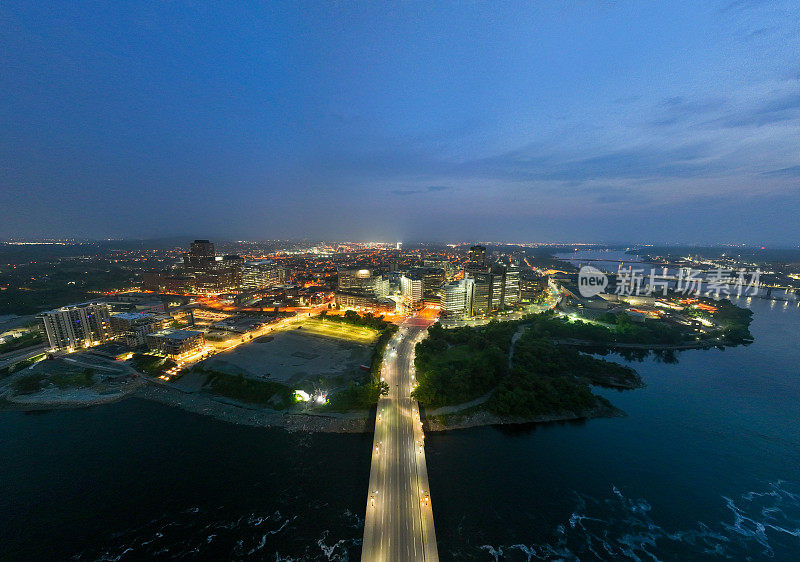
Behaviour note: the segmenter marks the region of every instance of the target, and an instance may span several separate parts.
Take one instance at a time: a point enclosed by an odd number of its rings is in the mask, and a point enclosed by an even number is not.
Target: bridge
[[[418,403],[410,397],[413,383],[413,368],[414,346],[425,334],[431,320],[411,318],[404,322],[398,333],[387,345],[382,375],[389,386],[389,394],[380,399],[377,408],[362,551],[362,561],[438,561],[438,557],[424,447],[424,438]]]

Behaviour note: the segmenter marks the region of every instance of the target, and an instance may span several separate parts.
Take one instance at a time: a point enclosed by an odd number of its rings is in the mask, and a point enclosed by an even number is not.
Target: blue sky
[[[327,237],[353,239],[666,242],[800,244],[800,2],[724,1],[718,2],[322,3],[269,3],[257,9],[236,3],[199,6],[194,3],[3,2],[0,12],[0,237],[145,237],[179,235],[225,238]]]

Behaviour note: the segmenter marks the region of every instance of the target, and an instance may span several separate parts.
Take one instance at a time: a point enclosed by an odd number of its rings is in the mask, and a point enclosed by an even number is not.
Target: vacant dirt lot
[[[248,377],[275,381],[293,385],[307,379],[326,378],[324,379],[345,378],[357,372],[359,366],[368,364],[371,358],[371,346],[353,341],[319,335],[305,328],[279,332],[258,338],[246,344],[241,345],[230,351],[216,355],[202,363],[202,367],[232,374],[242,374]]]

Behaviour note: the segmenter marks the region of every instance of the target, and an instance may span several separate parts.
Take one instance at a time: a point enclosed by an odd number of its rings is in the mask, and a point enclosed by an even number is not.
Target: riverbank
[[[57,392],[50,390],[32,395],[2,396],[1,410],[34,411],[83,408],[117,402],[129,398],[140,398],[238,425],[257,427],[281,428],[291,432],[320,433],[373,433],[374,421],[369,412],[332,413],[284,412],[248,405],[202,393],[188,393],[163,384],[142,382],[124,392],[104,395],[89,391]],[[437,432],[496,425],[511,425],[587,419],[602,417],[622,417],[627,414],[613,406],[599,407],[584,412],[568,412],[528,418],[496,415],[482,408],[489,395],[468,403],[422,413],[426,431]]]
[[[545,415],[528,417],[506,416],[500,416],[492,413],[480,406],[466,409],[458,412],[436,415],[424,415],[424,425],[426,431],[439,432],[487,426],[504,425],[516,425],[562,421],[571,421],[597,418],[624,417],[628,416],[625,412],[609,404],[598,404],[596,407],[582,411],[576,412],[567,411]]]
[[[372,432],[374,427],[368,412],[338,413],[329,413],[321,414],[306,412],[290,413],[252,406],[202,393],[194,393],[188,394],[165,385],[151,384],[138,390],[133,396],[182,409],[190,412],[213,417],[220,420],[235,424],[259,427],[271,427],[282,428],[290,431],[328,433],[357,433]]]
[[[131,396],[146,384],[145,380],[139,379],[129,380],[115,391],[111,391],[99,385],[94,387],[81,387],[64,389],[51,387],[32,393],[20,393],[14,392],[7,387],[5,392],[0,393],[1,404],[0,409],[9,410],[35,411],[40,410],[81,408],[117,402]]]

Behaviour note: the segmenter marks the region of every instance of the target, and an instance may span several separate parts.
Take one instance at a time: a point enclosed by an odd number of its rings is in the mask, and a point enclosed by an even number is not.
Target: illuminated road
[[[388,345],[382,373],[389,386],[389,395],[379,401],[376,419],[362,553],[362,561],[438,561],[435,533],[423,442],[424,438],[419,417],[418,403],[409,397],[413,381],[413,353],[416,342],[425,335],[429,320],[411,318],[403,324],[397,336]]]

